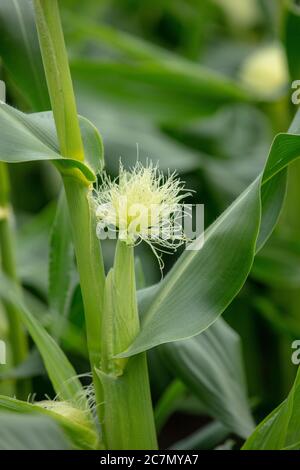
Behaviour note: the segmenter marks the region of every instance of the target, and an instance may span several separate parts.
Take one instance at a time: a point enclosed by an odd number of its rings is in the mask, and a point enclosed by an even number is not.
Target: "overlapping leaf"
[[[282,450],[286,448],[290,448],[296,450],[300,450],[300,427],[299,423],[300,411],[300,369],[298,369],[298,373],[293,387],[286,400],[283,402],[264,419],[255,430],[246,442],[243,448],[245,450]]]
[[[206,231],[204,247],[200,250],[186,250],[172,269],[161,283],[144,291],[141,301],[141,307],[144,312],[141,331],[128,351],[124,352],[122,356],[130,356],[160,344],[192,337],[209,327],[226,308],[241,289],[250,271],[255,254],[265,242],[276,224],[285,193],[286,168],[289,163],[300,156],[300,136],[296,134],[299,130],[300,115],[298,112],[290,129],[290,134],[279,134],[274,140],[264,171]]]
[[[0,414],[0,450],[69,450],[71,447],[69,440],[65,437],[63,432],[55,422],[50,418],[46,416],[30,415],[21,415],[14,413],[9,413],[5,412]]]
[[[207,231],[204,246],[200,251],[186,250],[170,272],[160,284],[145,291],[141,305],[144,312],[141,332],[127,354],[131,355],[159,344],[186,338],[196,335],[212,324],[232,300],[241,288],[249,273],[255,253],[271,232],[278,217],[285,191],[285,167],[300,154],[300,138],[296,134],[299,118],[298,114],[289,134],[278,135],[273,143],[263,176],[256,179],[245,191],[221,216]],[[13,162],[37,159],[63,160],[68,166],[69,160],[61,158],[57,152],[53,131],[53,123],[47,114],[25,115],[14,110],[3,103],[0,109],[0,120],[3,135],[0,146],[1,160]],[[102,149],[99,139],[92,128],[91,134],[95,139],[93,143],[90,139],[86,139],[89,145],[87,155],[91,155],[91,167],[96,169]],[[89,177],[94,178],[94,172],[80,163],[80,169]],[[93,146],[96,146],[97,162],[92,151]]]
[[[210,415],[216,418],[229,430],[243,437],[248,437],[254,427],[249,408],[242,362],[240,340],[238,336],[221,318],[209,329],[197,337],[182,341],[167,344],[160,347],[161,352],[166,361],[166,366],[182,380],[186,385],[201,401]]]
[[[212,113],[223,104],[230,102],[248,101],[248,97],[246,93],[234,84],[208,70],[186,65],[172,60],[164,63],[142,63],[134,64],[104,63],[100,61],[74,60],[71,64],[72,74],[77,85],[84,86],[95,92],[104,102],[109,102],[122,109],[126,109],[127,113],[142,113],[152,120],[159,123],[181,123],[185,120]]]
[[[62,173],[66,173],[77,169],[87,181],[95,181],[95,173],[99,172],[103,165],[103,150],[101,138],[95,127],[85,118],[81,118],[80,122],[85,152],[85,163],[69,158],[62,158],[60,154],[55,129],[54,121],[51,113],[25,114],[9,106],[0,101],[0,115],[1,137],[0,160],[10,163],[16,163],[32,161],[50,161],[54,162]]]
[[[48,409],[37,404],[33,404],[8,397],[0,395],[0,411],[16,413],[23,415],[42,416],[50,418],[54,421],[64,430],[75,446],[81,449],[95,449],[98,445],[98,438],[96,430],[91,421],[89,421],[88,415],[81,414],[79,420],[79,415],[74,414],[73,418],[71,416],[60,414],[50,409]]]
[[[80,406],[85,409],[88,409],[88,405],[84,397],[83,389],[74,369],[61,349],[40,323],[34,318],[23,303],[19,293],[4,275],[0,275],[0,297],[5,300],[17,306],[22,320],[33,339],[42,357],[51,381],[56,392],[61,400],[65,400]]]

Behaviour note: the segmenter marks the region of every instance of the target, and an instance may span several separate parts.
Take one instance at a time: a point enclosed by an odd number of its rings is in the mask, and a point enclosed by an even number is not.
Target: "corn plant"
[[[291,174],[300,153],[300,114],[296,113],[287,132],[277,132],[261,170],[205,231],[203,247],[197,249],[201,237],[191,240],[187,250],[181,247],[187,239],[179,229],[172,238],[161,235],[177,227],[174,209],[193,196],[176,173],[164,174],[152,160],[129,165],[119,161],[117,178],[110,177],[111,163],[97,126],[78,112],[72,77],[79,83],[79,92],[93,108],[85,88],[101,88],[104,107],[117,76],[127,92],[118,96],[130,108],[131,85],[136,85],[138,107],[140,83],[150,114],[152,101],[160,101],[159,93],[169,93],[159,108],[166,122],[177,124],[163,136],[141,122],[138,127],[175,158],[181,158],[182,147],[173,145],[170,139],[182,119],[188,119],[200,113],[197,104],[202,99],[204,114],[219,111],[225,104],[257,102],[258,96],[237,82],[137,38],[80,20],[69,10],[66,17],[79,36],[84,38],[86,27],[97,43],[108,43],[128,58],[143,60],[133,72],[131,63],[117,64],[72,60],[70,68],[57,0],[5,1],[0,6],[0,27],[7,41],[0,48],[8,80],[9,96],[25,112],[7,104],[3,95],[0,104],[0,240],[1,265],[0,295],[8,325],[11,362],[10,367],[0,378],[12,385],[10,392],[0,394],[0,448],[13,448],[16,439],[26,448],[87,449],[157,449],[159,433],[174,410],[191,408],[195,412],[208,414],[215,421],[173,448],[214,448],[232,433],[245,441],[244,449],[299,449],[300,429],[297,416],[299,393],[299,372],[286,400],[255,428],[248,397],[239,335],[220,317],[237,299],[250,274],[262,277],[259,262],[266,254],[270,238],[281,216],[290,216],[284,196],[294,188]],[[39,274],[33,279],[40,296],[23,286],[19,259],[24,259],[18,231],[11,206],[9,167],[31,162],[44,162],[59,175],[59,198],[45,230],[49,245],[48,287],[46,292]],[[162,275],[157,283],[145,285],[146,267],[137,255],[139,244],[147,246]],[[105,268],[106,244],[99,240],[99,227],[112,227],[117,238],[110,270]],[[50,396],[36,398],[32,370],[45,370],[53,390]],[[177,253],[176,261],[165,275],[161,253],[165,248]],[[156,398],[151,396],[151,380],[160,371],[158,382],[169,379]],[[141,203],[148,211],[132,230],[133,207]],[[82,374],[71,362],[74,351],[89,362]],[[283,121],[275,106],[269,110],[276,131],[282,131]],[[37,244],[44,218],[29,232]],[[148,212],[153,203],[158,206],[154,225],[149,225]],[[18,45],[18,61],[12,62],[7,50]],[[27,60],[31,81],[20,78]],[[19,39],[11,32],[14,21],[19,21]],[[74,303],[73,313],[79,311],[75,321],[67,317]],[[195,155],[191,149],[186,157],[193,166]],[[126,134],[120,125],[119,133],[126,139]],[[262,311],[266,304],[257,300]],[[121,206],[125,197],[128,206]]]

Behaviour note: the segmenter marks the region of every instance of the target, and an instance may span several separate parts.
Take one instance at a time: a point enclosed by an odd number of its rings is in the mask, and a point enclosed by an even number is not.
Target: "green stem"
[[[99,241],[96,236],[96,224],[92,208],[90,207],[89,196],[89,189],[81,182],[71,177],[64,177],[64,185],[68,203],[77,263],[84,306],[86,325],[88,349],[96,396],[97,406],[103,403],[102,388],[96,370],[100,365],[101,353],[101,333],[102,329],[101,320],[101,314],[103,306],[103,293],[105,281],[104,269],[100,245]],[[100,420],[102,418],[100,405],[97,408]]]
[[[89,189],[84,183],[72,176],[64,176],[63,179],[69,210],[76,256],[84,306],[86,323],[88,348],[96,396],[97,408],[100,417],[100,403],[102,403],[102,390],[100,382],[95,370],[100,365],[101,347],[101,316],[105,278],[102,258],[99,241],[96,236],[96,230],[93,211],[89,203]],[[60,18],[57,0],[34,0],[36,22],[43,61],[56,127],[61,153],[64,157],[74,158],[78,160],[84,160],[84,153],[68,60]]]
[[[13,234],[10,222],[9,194],[10,190],[9,185],[9,177],[7,167],[5,163],[0,162],[0,243],[1,263],[3,272],[12,280],[16,286],[21,287],[17,275],[14,249],[13,242]],[[9,303],[5,303],[6,310],[9,324],[9,335],[12,352],[13,365],[16,366],[24,361],[28,354],[28,348],[27,337],[22,324],[18,310],[15,306]],[[16,382],[16,393],[18,398],[27,399],[30,393],[30,383],[26,380],[21,380]]]
[[[34,0],[37,27],[42,56],[48,88],[60,146],[61,154],[66,157],[84,160],[84,152],[79,123],[77,116],[77,111],[72,82],[59,11],[57,0]]]
[[[113,279],[110,272],[106,285],[107,290],[105,316],[101,318],[103,302],[104,271],[99,242],[96,236],[94,212],[89,203],[89,188],[82,182],[70,176],[64,176],[63,179],[69,208],[86,320],[88,346],[96,394],[97,409],[102,426],[105,444],[111,449],[156,449],[156,439],[147,368],[146,355],[142,354],[126,360],[115,359],[113,356],[127,347],[136,335],[139,329],[135,287],[133,250],[118,242]],[[57,4],[57,0],[35,0],[36,20],[44,65],[62,156],[83,159],[83,151],[73,90]],[[113,301],[113,309],[108,308]],[[112,291],[112,285],[117,286]]]
[[[113,269],[107,276],[104,306],[104,318],[102,342],[103,348],[102,353],[101,368],[98,372],[103,386],[105,407],[103,425],[105,442],[109,449],[156,449],[157,445],[148,374],[146,354],[143,353],[128,359],[118,359],[114,357],[128,347],[139,331],[139,320],[137,307],[133,248],[127,246],[124,242],[118,241]]]

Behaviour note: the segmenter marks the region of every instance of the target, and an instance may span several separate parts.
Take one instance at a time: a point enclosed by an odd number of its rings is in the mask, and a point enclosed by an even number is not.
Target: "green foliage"
[[[160,440],[174,449],[214,449],[231,434],[247,440],[243,449],[299,449],[299,373],[290,361],[292,340],[297,338],[300,330],[299,301],[299,161],[300,149],[298,112],[288,133],[284,133],[292,119],[288,82],[258,100],[259,89],[247,89],[242,81],[244,65],[267,44],[283,44],[291,79],[299,79],[299,8],[295,2],[255,2],[256,8],[243,11],[239,1],[231,12],[229,2],[199,1],[135,2],[60,0],[78,111],[92,121],[79,117],[81,138],[77,126],[77,115],[63,42],[54,1],[36,2],[46,79],[35,26],[33,3],[28,0],[0,1],[0,77],[6,81],[10,106],[0,102],[0,161],[9,164],[16,224],[11,226],[15,240],[16,271],[24,289],[16,289],[1,272],[0,296],[5,306],[12,305],[32,338],[32,348],[24,362],[0,370],[0,449],[98,449],[101,436],[109,448],[147,447],[150,427],[151,447],[156,447],[145,357],[148,350],[150,382]],[[120,155],[126,167],[148,158],[159,162],[161,170],[177,170],[195,193],[188,202],[205,203],[206,230],[203,248],[199,252],[187,250],[172,257],[164,253],[165,273],[161,281],[155,259],[145,245],[136,248],[136,267],[141,330],[138,323],[133,276],[133,259],[122,259],[112,272],[115,247],[112,241],[101,242],[107,275],[103,306],[105,278],[89,191],[104,166],[103,147],[98,128],[103,136],[108,173],[117,175]],[[33,377],[32,393],[37,392],[37,400],[58,393],[58,399],[83,409],[85,423],[30,403],[5,396],[11,382]],[[257,74],[266,91],[277,76],[288,74],[265,56],[267,67]],[[168,436],[168,419],[177,420],[189,429],[190,413],[200,429],[189,435]],[[0,305],[0,332],[11,350],[6,309]],[[50,170],[50,162],[60,171],[67,194],[67,202],[62,192],[60,180]],[[255,431],[249,404],[248,389],[256,418],[264,418]],[[2,203],[10,205],[8,193],[0,201],[0,220]],[[50,112],[49,87],[55,120]],[[81,136],[86,157],[82,160]],[[31,207],[31,213],[24,214],[23,207]],[[207,416],[215,421],[204,426]]]
[[[99,446],[97,433],[93,425],[88,416],[84,411],[80,411],[74,408],[67,407],[65,403],[56,402],[56,408],[50,409],[42,406],[44,402],[39,405],[35,405],[30,403],[21,401],[11,398],[0,396],[0,412],[8,411],[22,415],[26,415],[42,417],[49,417],[54,421],[62,428],[73,444],[73,446],[82,449],[95,449]]]
[[[74,170],[79,170],[79,174],[83,180],[91,181],[95,181],[95,173],[101,170],[102,165],[103,151],[101,138],[95,127],[86,119],[82,117],[81,125],[86,154],[86,164],[80,162],[71,158],[63,159],[59,152],[57,139],[53,119],[51,113],[46,113],[31,115],[27,115],[1,102],[0,107],[0,119],[3,136],[1,155],[1,160],[10,163],[17,163],[35,161],[53,161],[63,174],[74,174]]]
[[[71,446],[70,443],[56,423],[48,417],[35,415],[20,415],[13,413],[0,413],[0,420],[1,425],[0,432],[0,450],[70,450]]]
[[[268,416],[263,420],[247,440],[243,448],[245,450],[279,450],[290,449],[299,450],[300,435],[299,418],[300,380],[300,373],[298,369],[298,373],[294,384],[286,400],[281,404]]]
[[[200,400],[209,414],[219,420],[229,430],[243,437],[247,437],[253,429],[254,424],[252,420],[247,398],[243,368],[241,361],[241,347],[239,338],[221,318],[215,324],[202,334],[190,339],[173,343],[169,343],[161,347],[161,352],[167,366],[174,375],[179,378]]]
[[[86,409],[87,405],[84,399],[84,395],[82,387],[77,377],[74,369],[60,348],[39,322],[34,318],[23,303],[19,293],[10,282],[1,274],[1,279],[0,292],[1,298],[10,302],[18,307],[22,320],[33,338],[43,358],[45,365],[54,388],[60,399],[68,401],[81,403],[81,406]]]
[[[34,27],[34,14],[31,3],[27,0],[23,1],[15,0],[17,1],[3,0],[0,6],[0,22],[1,38],[0,53],[8,73],[9,83],[14,91],[16,89],[17,97],[20,92],[22,99],[26,101],[26,106],[45,111],[49,109],[49,100],[37,37],[36,30]]]
[[[64,193],[61,193],[52,229],[50,241],[49,276],[49,290],[48,294],[49,300],[49,305],[51,312],[55,317],[53,324],[53,334],[55,338],[61,336],[64,321],[67,311],[67,305],[68,295],[71,288],[71,281],[74,261],[73,258],[74,257],[68,209]]]

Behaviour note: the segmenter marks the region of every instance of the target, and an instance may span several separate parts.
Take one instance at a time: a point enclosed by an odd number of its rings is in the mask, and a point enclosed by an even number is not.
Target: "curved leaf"
[[[300,434],[299,418],[300,416],[300,368],[298,368],[297,376],[293,386],[287,398],[260,423],[246,442],[243,448],[245,450],[282,450],[288,448],[299,448]]]
[[[56,392],[61,400],[65,400],[75,404],[77,407],[79,403],[83,409],[88,409],[88,403],[84,398],[84,394],[82,386],[73,367],[57,344],[44,328],[31,314],[27,309],[20,298],[20,294],[8,280],[2,275],[0,275],[0,297],[18,307],[22,320],[33,339],[42,357],[51,381]]]
[[[298,112],[290,130],[290,134],[278,134],[274,140],[264,171],[205,232],[205,243],[201,250],[186,250],[161,283],[144,291],[141,301],[143,316],[141,330],[131,347],[120,356],[130,356],[160,344],[187,338],[197,335],[209,327],[223,312],[243,286],[251,269],[255,254],[263,245],[275,226],[280,212],[286,189],[286,166],[300,155],[300,136],[295,133],[299,130],[300,114]]]
[[[52,419],[46,416],[31,415],[23,416],[18,414],[4,412],[0,414],[0,450],[70,450],[71,444],[64,435],[63,431],[59,427]]]
[[[80,123],[83,139],[86,161],[85,163],[69,158],[64,158],[60,155],[53,117],[51,112],[31,114],[24,114],[0,101],[0,126],[1,130],[0,149],[0,160],[10,163],[16,163],[34,161],[52,161],[62,173],[79,170],[79,172],[87,181],[92,182],[95,180],[95,174],[99,172],[103,165],[103,150],[101,138],[96,128],[86,118],[80,118]]]
[[[63,415],[49,409],[47,409],[37,404],[33,404],[8,397],[0,395],[0,411],[6,411],[23,414],[40,415],[46,416],[52,419],[64,430],[75,446],[81,449],[95,449],[98,445],[98,436],[92,421],[89,422],[88,415],[84,416],[85,415],[80,416],[81,420],[80,422],[71,416]]]

